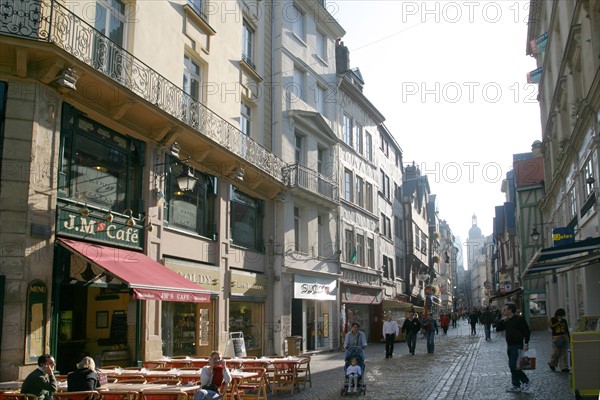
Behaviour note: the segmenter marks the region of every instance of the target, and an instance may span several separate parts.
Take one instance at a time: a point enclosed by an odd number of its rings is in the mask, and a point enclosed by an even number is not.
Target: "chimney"
[[[343,73],[349,70],[350,68],[349,52],[348,48],[344,44],[344,42],[337,38],[336,45],[336,72],[339,74]]]

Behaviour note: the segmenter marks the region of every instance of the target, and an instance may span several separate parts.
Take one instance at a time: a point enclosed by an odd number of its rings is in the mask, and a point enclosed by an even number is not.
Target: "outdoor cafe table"
[[[180,391],[183,393],[194,393],[201,387],[198,385],[177,385],[155,384],[150,383],[142,384],[121,383],[115,382],[117,383],[109,383],[98,388],[97,391],[101,393],[104,392],[118,391],[123,392],[142,392],[145,390],[159,391],[163,390],[168,391]]]
[[[23,381],[8,381],[6,382],[0,382],[0,391],[9,391],[20,390],[21,385]]]

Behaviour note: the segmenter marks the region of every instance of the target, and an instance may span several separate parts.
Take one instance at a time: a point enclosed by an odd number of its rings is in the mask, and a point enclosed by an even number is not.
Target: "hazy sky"
[[[437,194],[440,216],[448,222],[454,234],[466,241],[474,213],[484,236],[491,234],[495,206],[505,202],[501,187],[502,180],[512,167],[512,154],[531,152],[531,143],[541,139],[537,86],[526,83],[526,73],[536,68],[535,60],[525,54],[529,1],[398,1],[343,0],[326,3],[329,11],[347,32],[342,39],[350,51],[351,68],[359,67],[365,82],[364,93],[386,118],[385,123],[402,148],[405,164],[416,162],[429,177],[432,193]]]

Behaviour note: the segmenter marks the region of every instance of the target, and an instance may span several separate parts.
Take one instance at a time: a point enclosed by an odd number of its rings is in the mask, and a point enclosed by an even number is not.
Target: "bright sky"
[[[537,85],[526,84],[526,73],[536,68],[535,60],[525,54],[529,1],[399,1],[342,0],[326,3],[328,10],[347,32],[342,39],[350,51],[351,68],[359,67],[365,82],[364,93],[386,118],[385,123],[402,148],[405,164],[415,162],[429,175],[432,194],[437,194],[440,217],[448,222],[455,235],[466,241],[474,213],[484,236],[492,234],[494,207],[506,201],[501,189],[502,180],[512,167],[512,154],[531,152],[531,144],[541,138]]]

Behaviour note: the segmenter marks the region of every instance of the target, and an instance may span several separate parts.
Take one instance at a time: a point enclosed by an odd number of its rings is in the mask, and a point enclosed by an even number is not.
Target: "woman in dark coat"
[[[95,370],[95,361],[90,357],[84,357],[81,362],[77,364],[77,370],[69,373],[67,377],[67,386],[69,392],[80,391],[91,391],[96,390],[96,388],[100,386],[98,374]]]

